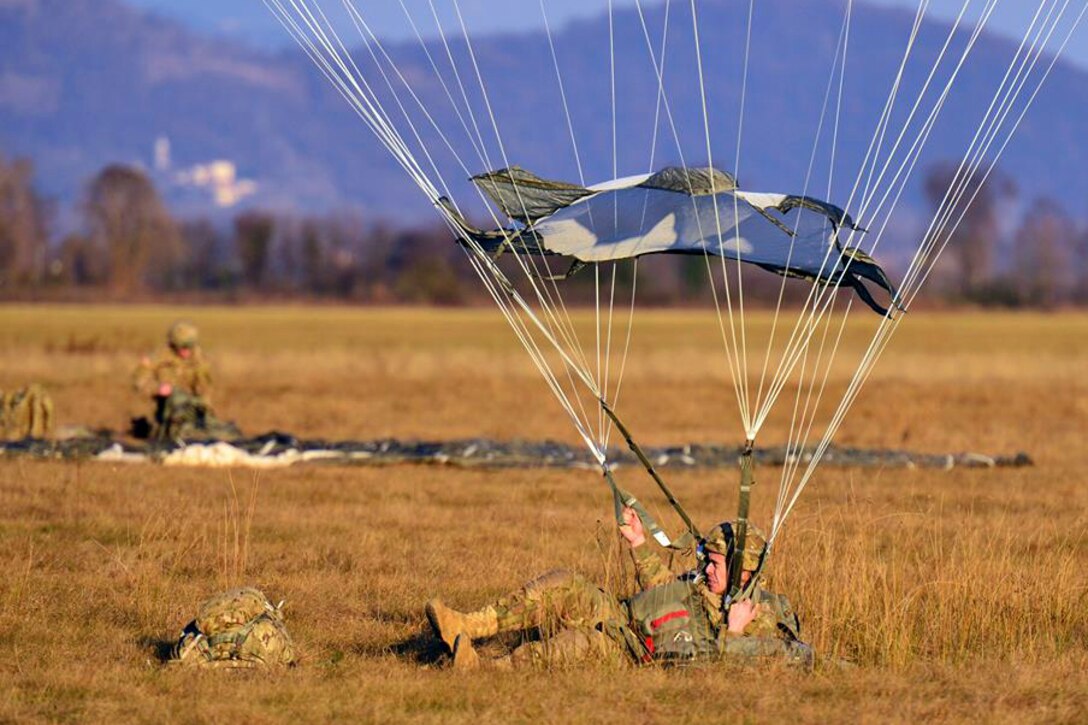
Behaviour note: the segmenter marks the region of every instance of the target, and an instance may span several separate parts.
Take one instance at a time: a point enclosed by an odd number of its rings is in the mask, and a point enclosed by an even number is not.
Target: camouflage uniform
[[[677,577],[647,543],[632,550],[640,594],[627,601],[622,601],[572,571],[556,570],[530,582],[477,613],[461,616],[480,619],[484,612],[492,623],[481,628],[470,626],[463,630],[471,637],[479,638],[499,633],[532,630],[540,631],[541,639],[518,646],[510,656],[510,663],[516,665],[532,662],[569,663],[592,658],[619,661],[626,659],[642,663],[663,657],[635,619],[638,598],[641,594],[658,592],[685,579]],[[758,588],[753,595],[762,606],[760,613],[741,636],[728,632],[722,596],[714,594],[702,581],[690,582],[679,586],[698,602],[695,626],[708,634],[711,641],[708,654],[731,657],[785,656],[789,659],[811,663],[811,650],[799,640],[799,623],[786,598]],[[428,614],[435,629],[439,630],[429,605]]]
[[[209,394],[212,382],[210,369],[198,344],[196,328],[187,323],[179,322],[172,326],[168,334],[168,345],[157,352],[154,358],[142,360],[133,373],[133,386],[136,391],[152,399],[155,404],[154,423],[154,437],[163,439],[207,430],[213,421]],[[172,389],[169,395],[159,395],[159,388],[168,383]],[[187,357],[181,356],[184,348],[190,352]]]
[[[760,605],[760,613],[746,628],[743,636],[727,631],[727,612],[723,607],[723,596],[712,592],[702,581],[693,584],[703,604],[703,611],[712,630],[717,632],[718,650],[721,655],[757,656],[778,655],[810,664],[812,656],[811,648],[800,640],[800,621],[786,596],[771,592],[756,585],[751,598]],[[658,553],[645,544],[633,550],[638,584],[643,591],[666,585],[676,580],[676,576],[665,564]],[[764,542],[758,531],[750,529],[748,545],[745,550],[743,564],[746,571],[757,570],[759,553]]]
[[[32,383],[6,396],[0,391],[0,438],[11,439],[42,439],[51,434],[54,424],[54,411],[52,399],[41,385]]]

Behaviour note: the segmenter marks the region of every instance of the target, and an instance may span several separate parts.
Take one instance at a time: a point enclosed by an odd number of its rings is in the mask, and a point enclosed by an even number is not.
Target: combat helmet
[[[759,528],[749,521],[746,532],[745,541],[745,545],[743,553],[742,566],[744,570],[753,571],[757,570],[767,542],[764,534]]]
[[[176,321],[169,329],[167,335],[167,341],[170,347],[175,349],[190,348],[194,348],[198,345],[199,339],[199,332],[195,325],[186,321]]]
[[[726,561],[732,561],[735,544],[734,522],[726,521],[714,526],[704,539],[702,547],[704,551],[721,554],[726,557]],[[760,529],[749,522],[746,533],[742,564],[744,570],[754,571],[759,568],[760,559],[766,545],[766,537]]]
[[[711,529],[703,540],[700,547],[700,553],[716,553],[724,556],[728,562],[732,560],[735,544],[734,532],[730,522],[722,522]]]

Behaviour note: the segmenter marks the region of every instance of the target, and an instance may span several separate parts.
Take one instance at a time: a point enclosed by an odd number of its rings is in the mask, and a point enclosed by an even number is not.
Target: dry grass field
[[[818,666],[814,673],[723,664],[692,670],[580,668],[470,674],[447,671],[425,628],[421,604],[438,593],[456,607],[474,607],[547,568],[573,567],[620,591],[630,588],[611,523],[611,501],[597,476],[587,471],[313,467],[255,472],[0,460],[0,722],[290,722],[335,720],[417,722],[828,722],[1088,722],[1088,386],[1088,315],[915,315],[906,321],[841,432],[840,443],[931,451],[1030,452],[1036,467],[1004,470],[820,470],[775,550],[770,577],[801,611],[806,635],[824,657],[851,660],[856,667]],[[52,391],[61,423],[120,429],[141,404],[127,389],[128,370],[179,315],[199,323],[218,378],[217,407],[249,432],[283,429],[305,437],[346,438],[552,438],[575,443],[570,426],[495,311],[364,310],[317,308],[4,307],[0,307],[0,390],[36,379]],[[703,313],[672,311],[640,315],[632,344],[623,412],[642,440],[654,444],[738,440],[737,416],[714,320]],[[162,664],[170,644],[204,596],[238,584],[253,584],[287,603],[287,623],[304,656],[301,666],[284,673],[188,672]],[[670,484],[704,526],[727,515],[736,503],[734,471],[670,473]],[[760,470],[756,505],[765,521],[778,470]],[[621,478],[664,513],[643,476],[622,470]],[[760,443],[781,444],[786,421],[770,421]],[[842,392],[849,364],[832,369],[828,395]],[[862,343],[861,329],[847,329],[843,361]]]

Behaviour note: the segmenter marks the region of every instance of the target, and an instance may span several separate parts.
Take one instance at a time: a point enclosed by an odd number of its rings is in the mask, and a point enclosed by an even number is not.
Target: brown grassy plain
[[[0,460],[0,669],[0,722],[285,722],[339,720],[428,722],[903,721],[1082,722],[1088,719],[1088,450],[1083,441],[1088,425],[1088,315],[913,315],[902,328],[839,435],[840,443],[934,451],[1031,452],[1038,466],[1014,470],[820,470],[780,542],[770,576],[802,612],[807,635],[822,654],[855,660],[857,668],[820,667],[814,674],[717,666],[690,671],[583,669],[466,675],[446,671],[424,628],[421,603],[440,592],[454,606],[473,607],[549,567],[573,567],[615,587],[624,588],[606,490],[589,472],[541,470],[481,471],[427,467],[307,468],[254,472]],[[249,431],[287,430],[306,437],[351,438],[549,437],[574,442],[570,427],[496,313],[491,311],[359,310],[336,308],[173,309],[0,306],[0,390],[34,378],[51,388],[63,423],[121,428],[140,403],[127,393],[127,373],[137,356],[153,347],[170,321],[183,314],[200,324],[219,379],[218,407]],[[715,321],[707,315],[679,311],[641,314],[626,375],[623,413],[648,444],[736,440],[739,436]],[[244,582],[287,600],[288,624],[305,657],[300,668],[279,674],[181,672],[162,665],[162,655],[204,595]],[[674,488],[703,525],[726,514],[735,502],[733,471],[670,473]],[[777,470],[765,470],[758,504],[765,519]],[[840,359],[855,357],[865,330],[849,327]],[[787,422],[772,418],[761,443],[780,443]],[[829,396],[842,392],[849,364],[832,369]],[[623,479],[652,501],[646,482],[630,471]]]

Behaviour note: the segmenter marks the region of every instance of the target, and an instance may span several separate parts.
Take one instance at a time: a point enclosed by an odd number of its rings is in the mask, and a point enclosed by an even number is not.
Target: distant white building
[[[236,164],[228,159],[217,159],[173,171],[170,140],[164,136],[156,139],[154,146],[154,169],[172,185],[184,189],[195,190],[209,195],[215,205],[220,208],[230,208],[257,192],[258,186],[256,181],[239,177]]]

